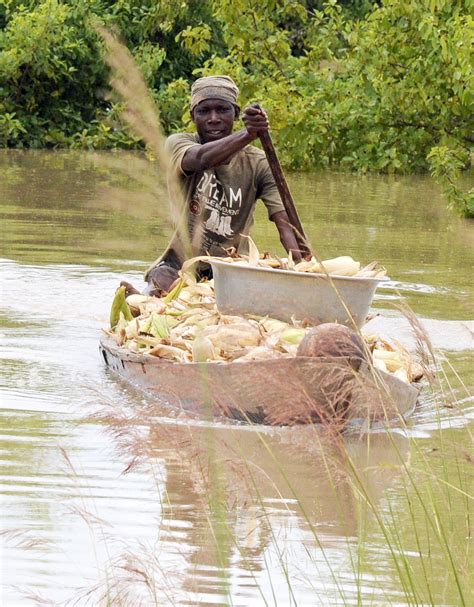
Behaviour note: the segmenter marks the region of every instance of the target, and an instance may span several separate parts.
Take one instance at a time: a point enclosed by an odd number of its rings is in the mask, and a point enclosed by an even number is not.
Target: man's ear
[[[190,110],[190,113],[191,119],[194,123],[195,122],[194,115],[194,109],[192,110]]]
[[[238,106],[234,106],[234,119],[237,120],[239,118],[240,114],[240,108]]]

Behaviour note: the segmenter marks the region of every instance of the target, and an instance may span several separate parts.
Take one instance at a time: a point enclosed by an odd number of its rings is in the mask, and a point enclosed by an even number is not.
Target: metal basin
[[[210,260],[213,272],[217,307],[223,314],[252,314],[272,317],[286,321],[290,321],[292,317],[316,324],[320,323],[337,322],[351,327],[363,325],[378,285],[389,278],[343,277],[239,265],[214,260]]]

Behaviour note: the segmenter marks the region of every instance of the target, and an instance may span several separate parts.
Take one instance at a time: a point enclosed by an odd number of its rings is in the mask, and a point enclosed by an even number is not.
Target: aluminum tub
[[[224,314],[252,314],[272,317],[289,322],[292,317],[301,320],[306,320],[314,324],[336,322],[352,327],[361,327],[365,321],[377,287],[381,282],[390,280],[386,277],[382,278],[345,277],[239,265],[214,260],[209,261],[213,271],[217,309]]]

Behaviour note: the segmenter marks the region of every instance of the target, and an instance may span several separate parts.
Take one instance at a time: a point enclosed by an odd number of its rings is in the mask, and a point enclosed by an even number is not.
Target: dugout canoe
[[[100,353],[107,367],[149,395],[174,408],[195,413],[204,417],[226,417],[247,422],[280,425],[337,420],[346,422],[350,419],[378,421],[406,418],[414,409],[420,391],[413,385],[407,384],[392,375],[370,368],[364,363],[357,373],[344,366],[309,357],[278,358],[266,360],[233,362],[180,363],[162,359],[152,355],[133,352],[117,345],[113,338],[104,334],[100,341]]]

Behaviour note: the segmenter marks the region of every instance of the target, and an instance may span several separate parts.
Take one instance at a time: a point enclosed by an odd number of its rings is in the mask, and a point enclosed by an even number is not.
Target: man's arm
[[[230,161],[232,157],[258,137],[259,131],[268,130],[269,126],[267,115],[263,110],[251,107],[247,107],[244,112],[243,117],[245,128],[224,138],[199,145],[191,147],[184,155],[181,165],[182,170],[186,173],[192,173],[217,167]]]
[[[275,224],[278,230],[280,238],[280,242],[288,253],[291,251],[293,260],[297,262],[302,261],[302,255],[297,242],[294,231],[290,224],[286,211],[280,211],[273,214],[270,218]]]

